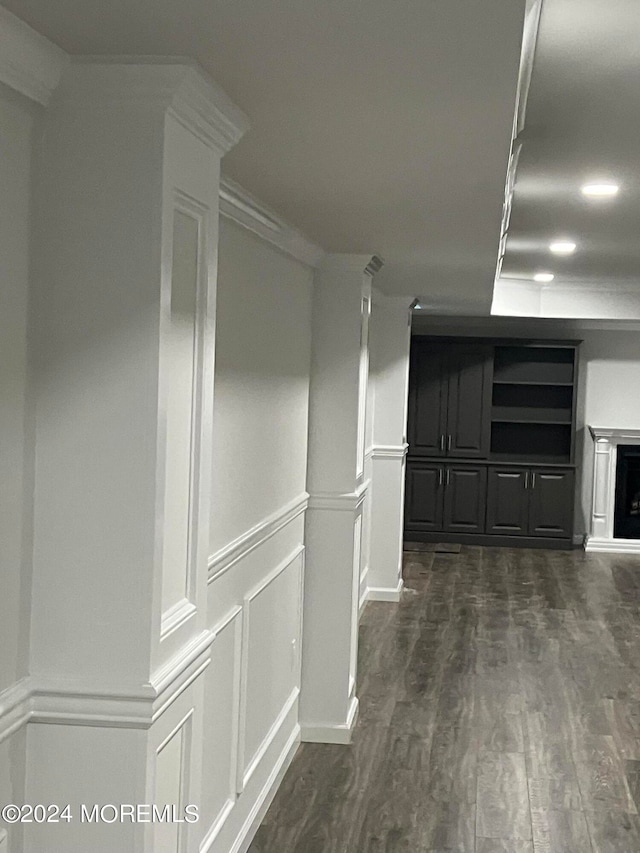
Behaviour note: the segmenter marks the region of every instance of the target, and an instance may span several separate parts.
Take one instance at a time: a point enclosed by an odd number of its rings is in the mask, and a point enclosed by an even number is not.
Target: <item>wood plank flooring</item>
[[[361,625],[359,678],[360,716],[351,746],[302,745],[248,853],[640,853],[640,559],[632,556],[464,547],[459,554],[405,553],[405,591],[399,605],[369,602]]]

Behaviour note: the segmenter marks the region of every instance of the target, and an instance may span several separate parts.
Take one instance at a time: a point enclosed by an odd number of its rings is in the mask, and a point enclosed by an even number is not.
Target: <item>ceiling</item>
[[[640,88],[638,74],[640,23],[640,1],[631,0],[544,0],[516,179],[506,248],[501,277],[506,280],[530,281],[536,272],[552,272],[556,278],[544,290],[591,288],[608,292],[636,290],[640,298],[640,172],[637,167],[640,132]],[[581,184],[597,179],[612,179],[621,186],[617,198],[606,201],[587,201],[580,193]],[[554,257],[547,248],[554,238],[570,239],[578,245],[574,255],[562,258]]]
[[[2,0],[4,5],[71,54],[179,54],[196,58],[251,119],[252,129],[224,161],[225,172],[330,252],[376,252],[386,260],[376,282],[388,293],[419,295],[434,310],[488,314],[493,288],[520,59],[525,0],[54,0]]]

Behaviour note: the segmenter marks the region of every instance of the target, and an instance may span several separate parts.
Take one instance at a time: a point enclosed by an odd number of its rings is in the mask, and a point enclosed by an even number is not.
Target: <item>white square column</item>
[[[220,158],[246,130],[246,119],[218,88],[191,65],[133,61],[74,61],[66,72],[44,118],[37,167],[30,343],[33,396],[34,498],[33,599],[30,657],[32,712],[27,734],[26,801],[71,804],[72,822],[26,826],[24,852],[196,851],[198,840],[190,824],[82,823],[79,804],[198,804],[203,674],[210,660],[211,633],[207,631],[206,598]]]
[[[329,255],[318,272],[314,288],[309,437],[308,486],[310,496],[306,527],[307,544],[304,601],[302,682],[300,712],[303,740],[347,744],[356,719],[358,703],[355,693],[358,633],[360,568],[363,504],[368,486],[365,476],[365,427],[369,360],[368,343],[372,277],[381,266],[381,260],[371,255]]]
[[[405,299],[386,298],[375,294],[373,302],[371,329],[371,369],[375,379],[375,394],[373,408],[372,480],[370,489],[371,511],[371,539],[367,597],[371,600],[399,601],[402,588],[402,557],[404,510],[405,466],[408,447],[406,436],[410,340],[411,335],[409,302]]]

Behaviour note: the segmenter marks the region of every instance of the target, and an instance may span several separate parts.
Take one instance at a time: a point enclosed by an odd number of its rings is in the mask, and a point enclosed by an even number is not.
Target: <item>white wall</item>
[[[287,765],[299,741],[298,706],[304,550],[304,522],[309,389],[312,271],[234,222],[222,218],[220,234],[213,431],[211,545],[208,611],[209,625],[216,633],[206,683],[203,756],[202,826],[203,850],[228,853],[247,820],[258,820],[274,781]]]
[[[226,219],[221,219],[216,349],[211,548],[212,554],[305,491],[309,383],[311,270],[281,253],[242,227]]]
[[[575,536],[588,533],[592,494],[592,441],[587,425],[639,428],[640,424],[640,345],[640,331],[612,323],[542,319],[472,319],[466,322],[459,319],[422,317],[414,318],[413,333],[430,334],[536,338],[574,339],[583,341],[580,352],[576,455],[577,471],[575,517]]]
[[[30,488],[30,473],[33,455],[27,437],[27,313],[30,181],[32,136],[34,129],[35,107],[18,95],[0,86],[0,185],[2,189],[2,203],[0,207],[0,484],[0,707],[3,703],[1,694],[26,674],[31,570],[31,528],[32,502]],[[12,802],[18,795],[12,791],[16,773],[12,765],[18,757],[16,743],[19,735],[0,742],[0,803]],[[0,738],[3,730],[3,721],[0,717]]]
[[[581,351],[581,359],[579,428],[583,427],[581,432],[582,458],[582,483],[576,509],[576,532],[588,532],[592,498],[593,468],[593,442],[586,425],[620,428],[640,428],[640,332],[634,331],[589,330],[581,335],[584,339]]]

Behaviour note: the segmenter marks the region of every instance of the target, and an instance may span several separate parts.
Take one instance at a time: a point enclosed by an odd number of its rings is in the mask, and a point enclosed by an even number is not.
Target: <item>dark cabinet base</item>
[[[569,550],[578,549],[583,546],[574,544],[572,539],[551,538],[497,535],[493,534],[473,534],[438,532],[413,531],[405,528],[404,541],[411,541],[429,543],[454,543],[466,545],[520,548],[529,548],[553,550]]]

